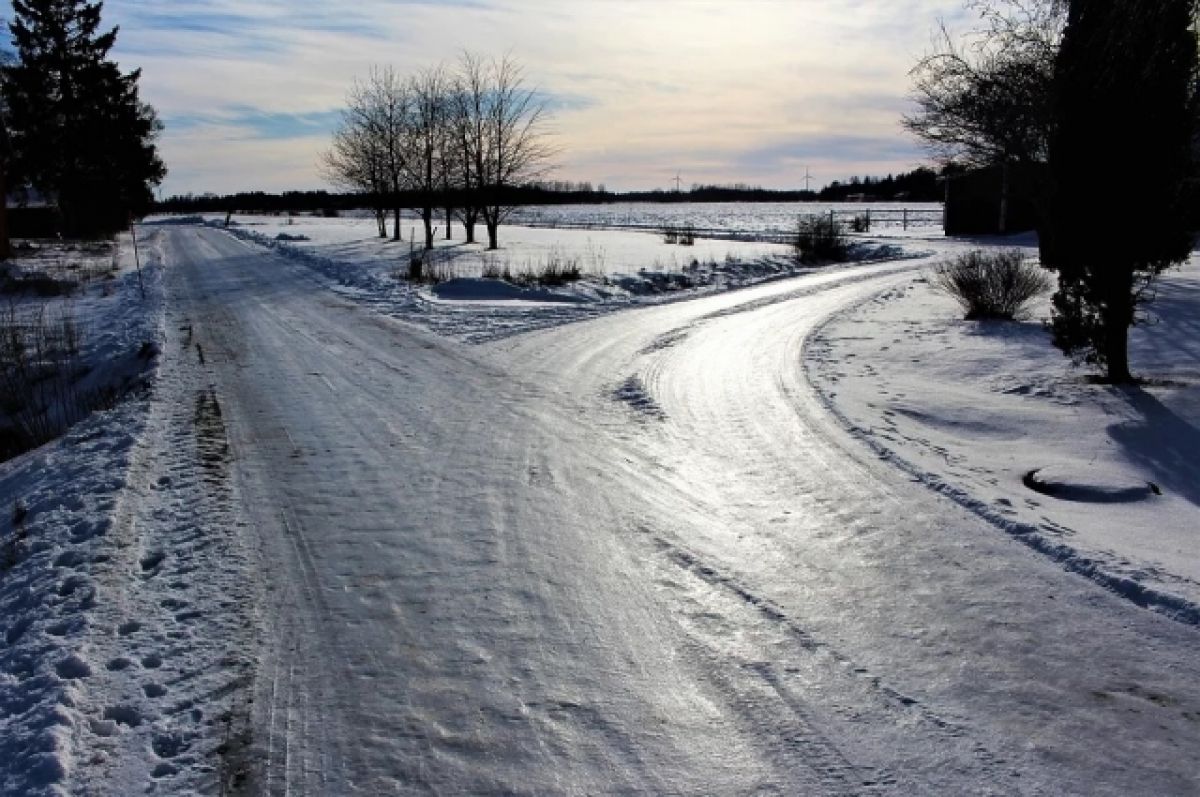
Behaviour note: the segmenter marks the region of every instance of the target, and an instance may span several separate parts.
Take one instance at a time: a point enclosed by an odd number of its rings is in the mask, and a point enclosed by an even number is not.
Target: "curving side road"
[[[1186,793],[1200,788],[1200,634],[1134,607],[1059,569],[871,457],[824,414],[800,367],[806,336],[830,313],[908,276],[909,265],[873,267],[801,278],[698,300],[635,310],[477,347],[461,346],[334,299],[294,266],[214,230],[182,228],[166,233],[174,291],[214,372],[246,511],[258,536],[268,597],[246,791],[266,794],[489,793]]]

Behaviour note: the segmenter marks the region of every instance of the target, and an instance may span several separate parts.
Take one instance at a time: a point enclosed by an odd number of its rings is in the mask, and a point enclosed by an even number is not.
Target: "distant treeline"
[[[944,191],[934,170],[920,168],[912,172],[884,177],[854,177],[844,183],[836,181],[818,191],[802,190],[776,190],[742,184],[724,185],[693,185],[690,189],[617,192],[585,182],[556,181],[503,189],[503,203],[510,205],[549,205],[630,202],[709,202],[892,201],[925,202],[941,201]],[[324,212],[331,215],[364,207],[364,196],[356,193],[333,193],[326,191],[289,191],[284,193],[244,192],[231,195],[210,194],[174,196],[156,203],[154,212],[171,213],[230,212],[235,211],[278,213],[291,212]],[[400,205],[418,207],[425,200],[414,192],[410,198],[400,194]],[[458,206],[458,198],[451,192],[439,200],[438,205]]]

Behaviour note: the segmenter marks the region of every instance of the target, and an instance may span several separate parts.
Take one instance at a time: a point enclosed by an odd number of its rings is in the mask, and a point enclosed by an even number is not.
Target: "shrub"
[[[415,283],[421,283],[426,277],[424,266],[425,266],[424,259],[421,255],[417,253],[410,254],[408,269],[408,280]]]
[[[691,223],[687,223],[681,226],[669,225],[664,227],[661,232],[665,244],[677,244],[685,246],[689,246],[694,245],[695,239],[695,231],[694,227]]]
[[[1011,320],[1025,315],[1027,304],[1039,295],[1049,291],[1053,285],[1051,278],[1044,270],[1028,261],[1020,250],[1009,250],[990,252],[974,250],[958,256],[951,261],[937,266],[931,278],[931,284],[957,301],[962,308],[967,320],[992,319]]]
[[[849,247],[844,231],[837,221],[826,215],[800,216],[793,245],[798,260],[805,263],[822,262],[845,262],[849,256]]]

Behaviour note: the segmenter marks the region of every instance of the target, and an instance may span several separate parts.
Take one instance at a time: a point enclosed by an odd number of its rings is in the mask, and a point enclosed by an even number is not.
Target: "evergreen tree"
[[[10,132],[13,157],[12,184],[27,183],[58,203],[65,235],[78,236],[112,232],[125,227],[130,215],[144,212],[153,200],[152,186],[159,184],[167,171],[156,153],[155,140],[161,126],[152,108],[138,99],[139,70],[124,75],[108,56],[118,31],[99,32],[102,2],[87,3],[80,0],[13,0],[14,18],[10,27],[16,49],[16,63],[8,69],[4,90],[10,113]]]
[[[0,260],[8,259],[11,255],[11,247],[7,211],[7,200],[10,184],[8,176],[11,170],[11,145],[9,133],[9,114],[7,104],[4,98],[4,92],[0,88]],[[6,50],[0,50],[0,87],[7,80],[6,68],[11,62],[11,54]]]
[[[1068,354],[1102,366],[1111,382],[1131,382],[1127,349],[1129,328],[1139,321],[1139,310],[1156,275],[1187,257],[1192,239],[1187,211],[1186,180],[1190,170],[1197,41],[1191,28],[1194,0],[1071,0],[1066,28],[1056,64],[1053,131],[1049,153],[1053,184],[1048,225],[1043,237],[1043,263],[1058,271],[1059,288],[1054,297],[1053,328],[1055,343]],[[1112,176],[1112,163],[1121,164],[1119,179]]]

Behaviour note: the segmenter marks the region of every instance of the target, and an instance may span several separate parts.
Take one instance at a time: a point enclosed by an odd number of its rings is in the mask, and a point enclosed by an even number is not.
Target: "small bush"
[[[936,267],[930,281],[933,286],[955,299],[962,308],[967,320],[993,319],[1010,320],[1025,316],[1027,304],[1039,295],[1051,290],[1053,283],[1048,274],[1039,267],[1029,262],[1020,250],[988,252],[976,250],[958,256],[953,260]]]
[[[408,278],[410,282],[419,283],[424,279],[424,261],[422,257],[418,255],[414,255],[410,257],[408,269]]]
[[[677,244],[685,246],[690,246],[694,245],[696,235],[694,226],[688,223],[681,226],[669,225],[664,227],[661,232],[665,244]]]
[[[801,216],[798,222],[796,236],[792,244],[798,260],[805,263],[824,262],[845,262],[849,257],[849,245],[842,227],[837,221],[826,215]]]
[[[868,233],[870,228],[869,216],[865,214],[858,214],[853,217],[850,223],[851,231],[857,233]]]

